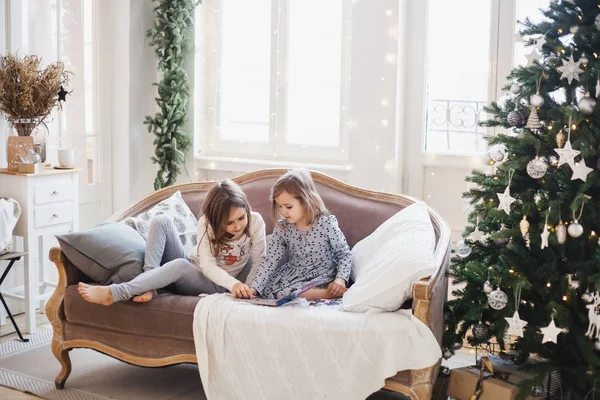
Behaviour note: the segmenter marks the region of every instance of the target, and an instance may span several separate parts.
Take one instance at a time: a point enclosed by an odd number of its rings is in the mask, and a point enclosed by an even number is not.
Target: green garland
[[[190,147],[192,143],[190,133],[182,131],[187,121],[187,107],[189,96],[188,76],[184,68],[184,62],[191,47],[190,37],[194,23],[194,11],[196,6],[201,1],[191,0],[151,0],[159,4],[154,9],[155,16],[152,28],[148,30],[147,36],[151,38],[150,45],[154,46],[156,55],[158,59],[158,68],[162,75],[160,82],[152,84],[158,87],[158,96],[156,100],[159,110],[154,116],[146,116],[144,123],[148,128],[148,133],[153,133],[156,137],[153,143],[155,147],[155,155],[150,159],[160,167],[154,182],[155,190],[174,184],[180,172],[180,164],[185,161],[185,153]]]

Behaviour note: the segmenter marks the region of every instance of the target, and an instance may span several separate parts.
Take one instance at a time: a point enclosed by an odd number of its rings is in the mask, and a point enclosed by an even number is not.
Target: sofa
[[[149,303],[119,302],[108,307],[85,302],[77,292],[77,282],[90,282],[59,248],[52,248],[49,256],[58,269],[59,282],[45,309],[53,329],[52,351],[62,367],[54,383],[58,389],[63,388],[71,370],[69,353],[72,349],[90,348],[131,364],[147,367],[158,367],[176,364],[197,362],[192,331],[193,313],[199,297],[162,293]],[[327,207],[336,217],[350,247],[374,231],[380,224],[403,208],[415,202],[415,199],[400,195],[371,191],[354,187],[317,172],[312,172],[314,182]],[[431,329],[440,345],[444,326],[443,309],[447,294],[447,275],[451,250],[450,229],[447,223],[434,209],[428,209],[436,237],[435,255],[436,269],[432,276],[421,280],[412,286],[412,313]],[[194,182],[171,186],[152,193],[124,210],[112,216],[109,220],[120,221],[145,211],[179,190],[192,212],[199,214],[208,190],[215,182]],[[262,214],[267,226],[267,234],[273,230],[269,192],[276,179],[287,171],[280,169],[256,171],[233,179],[243,188],[253,209]],[[439,364],[420,370],[404,370],[386,380],[384,389],[404,394],[412,399],[430,399],[439,368]]]

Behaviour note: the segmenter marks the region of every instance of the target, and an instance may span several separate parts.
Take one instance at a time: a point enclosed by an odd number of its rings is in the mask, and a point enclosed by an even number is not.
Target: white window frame
[[[403,128],[405,132],[420,132],[418,135],[407,134],[406,146],[404,150],[406,173],[402,183],[402,192],[420,198],[424,198],[424,170],[429,167],[465,168],[470,169],[482,167],[481,159],[479,154],[463,155],[465,154],[439,153],[426,151],[426,116],[427,102],[426,93],[427,75],[424,67],[414,73],[411,79],[407,79],[407,85],[405,94],[406,116],[420,116],[407,118]],[[515,4],[517,0],[493,0],[491,8],[490,63],[490,77],[488,83],[488,104],[499,98],[507,76],[512,69],[514,44],[515,10]],[[427,31],[428,21],[427,14],[429,5],[428,1],[408,1],[408,31],[415,40],[408,43],[407,53],[412,55],[414,64],[427,65]],[[499,130],[495,128],[486,128],[486,135],[495,135]]]
[[[349,111],[351,68],[350,64],[351,14],[352,7],[351,0],[343,0],[342,31],[343,47],[342,51],[339,135],[339,146],[319,146],[299,145],[286,143],[286,79],[287,43],[289,0],[271,0],[271,29],[273,33],[271,45],[271,64],[269,141],[265,143],[230,141],[222,140],[219,136],[219,120],[220,88],[219,65],[221,57],[220,48],[220,23],[223,0],[207,0],[198,6],[197,12],[195,83],[195,155],[211,157],[241,157],[251,159],[259,158],[268,160],[322,162],[340,163],[347,162],[349,137],[348,120]]]

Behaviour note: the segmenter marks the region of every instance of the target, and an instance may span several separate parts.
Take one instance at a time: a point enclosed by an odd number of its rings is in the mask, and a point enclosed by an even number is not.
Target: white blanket
[[[0,198],[0,254],[3,254],[4,250],[12,243],[12,234],[13,230],[16,225],[21,213],[21,209],[18,203],[13,198],[5,199]]]
[[[199,369],[207,400],[280,399],[295,399],[362,400],[384,386],[384,380],[402,370],[427,368],[437,362],[441,356],[441,350],[431,331],[408,310],[393,312],[371,311],[367,313],[351,313],[332,306],[315,307],[297,304],[274,308],[254,305],[237,301],[226,295],[216,294],[201,299],[195,308],[193,330]]]

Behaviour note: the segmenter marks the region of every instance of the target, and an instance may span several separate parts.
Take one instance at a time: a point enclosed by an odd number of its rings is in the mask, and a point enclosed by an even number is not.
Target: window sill
[[[260,169],[279,168],[304,168],[337,175],[347,173],[351,171],[351,167],[349,164],[341,165],[313,163],[291,162],[283,160],[264,160],[235,157],[207,156],[197,154],[194,156],[196,169],[229,171],[250,172]]]

